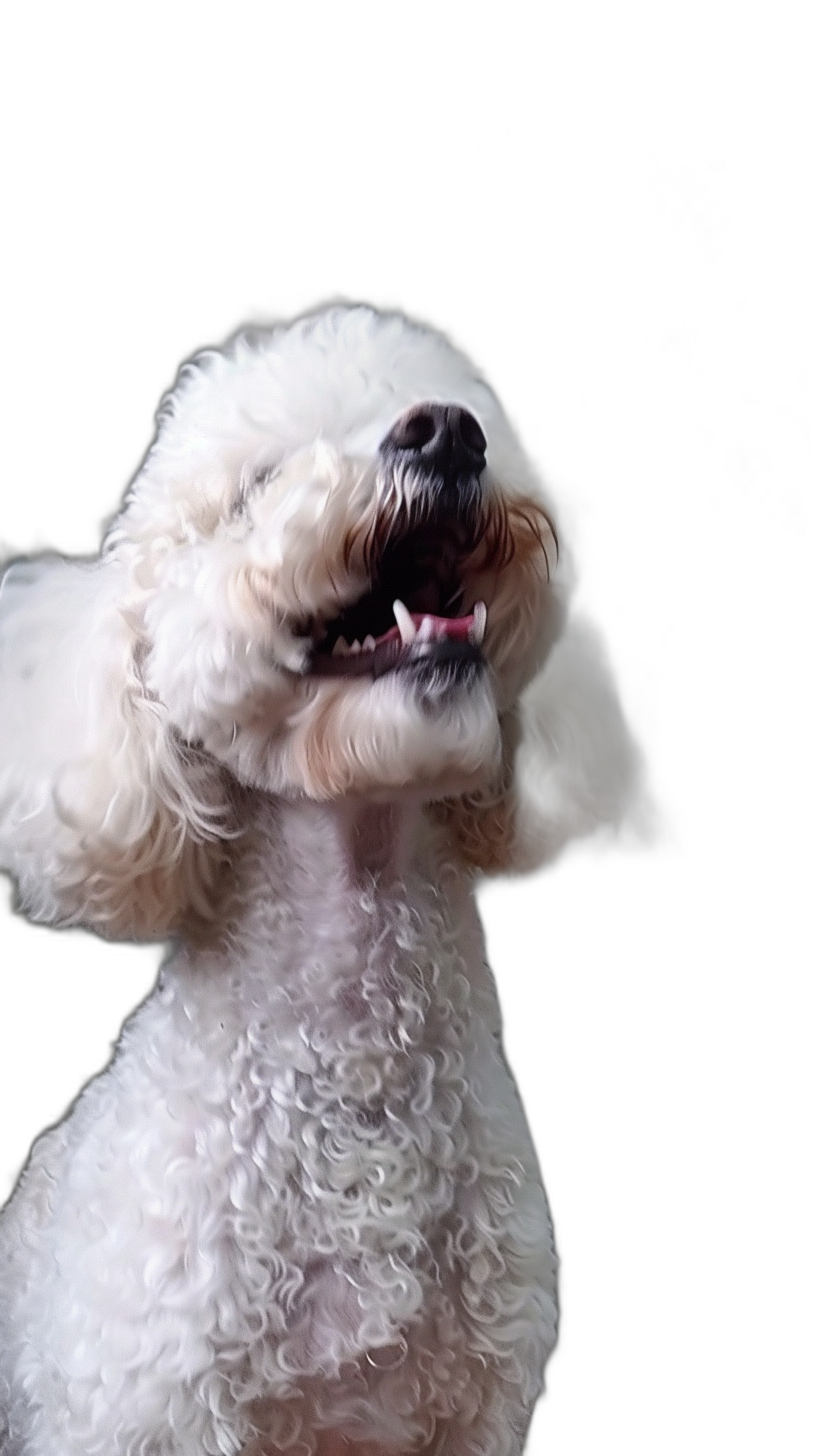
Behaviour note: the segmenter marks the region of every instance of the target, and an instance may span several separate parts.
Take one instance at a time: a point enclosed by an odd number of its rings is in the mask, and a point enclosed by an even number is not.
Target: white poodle
[[[259,1456],[263,1453],[518,1456],[556,1332],[556,1266],[551,1223],[525,1118],[501,1049],[499,1012],[473,897],[474,875],[540,861],[577,833],[619,817],[632,779],[633,755],[593,638],[565,623],[567,584],[552,513],[494,395],[465,359],[434,331],[366,308],[333,307],[285,327],[248,331],[185,366],[160,415],[158,434],[96,561],[20,561],[6,569],[0,600],[0,865],[16,878],[21,907],[36,920],[89,926],[109,936],[175,937],[154,992],[127,1023],[111,1066],[85,1089],[64,1121],[39,1139],[0,1225],[0,1450],[3,1456]],[[520,771],[531,781],[525,806],[516,791]]]

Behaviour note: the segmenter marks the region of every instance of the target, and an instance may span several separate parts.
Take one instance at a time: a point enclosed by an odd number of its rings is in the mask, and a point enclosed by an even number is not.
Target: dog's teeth
[[[400,600],[396,599],[393,603],[393,611],[403,645],[408,645],[414,641],[417,635],[417,630],[408,610]]]
[[[362,646],[364,651],[373,651],[376,647],[376,641],[372,634],[368,634],[364,640]]]
[[[344,637],[340,636],[335,643],[332,652],[332,656],[344,656],[349,654],[349,647]]]
[[[419,642],[428,642],[434,639],[434,624],[430,616],[424,616],[417,632],[416,640]]]
[[[473,622],[469,632],[469,640],[473,645],[480,646],[484,639],[486,627],[487,615],[487,610],[484,602],[480,601],[475,604],[473,611]]]
[[[351,644],[349,648],[349,654],[354,655],[359,654],[362,649],[359,640],[355,639]]]

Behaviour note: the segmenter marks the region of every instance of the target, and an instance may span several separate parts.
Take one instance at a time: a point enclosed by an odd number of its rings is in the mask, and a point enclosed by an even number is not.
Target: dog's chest
[[[308,917],[288,904],[258,916],[243,944],[231,940],[228,953],[181,954],[166,970],[159,990],[133,1019],[111,1070],[90,1087],[73,1117],[59,1180],[72,1194],[61,1219],[43,1223],[38,1258],[52,1288],[46,1330],[38,1310],[26,1316],[75,1386],[94,1330],[104,1328],[106,1360],[135,1362],[148,1329],[156,1349],[175,1351],[205,1407],[226,1404],[282,1447],[289,1417],[304,1402],[319,1427],[364,1429],[396,1449],[417,1444],[417,1431],[450,1415],[468,1382],[477,1381],[482,1365],[470,1352],[474,1331],[515,1316],[527,1296],[512,1271],[539,1282],[553,1281],[551,1240],[526,1128],[498,1044],[495,997],[463,905],[444,905],[428,882],[404,898],[360,897],[352,912],[332,903]],[[144,1382],[158,1380],[153,1363],[138,1368]],[[443,1349],[446,1378],[436,1380]]]
[[[276,927],[273,975],[258,952],[256,964],[246,969],[236,1002],[201,1039],[212,1046],[213,1100],[219,1115],[202,1118],[199,1132],[202,1174],[219,1194],[223,1216],[220,1255],[228,1265],[234,1317],[249,1333],[263,1307],[265,1328],[288,1367],[307,1375],[390,1345],[407,1325],[422,1325],[439,1299],[457,1230],[457,1203],[475,1178],[485,1127],[472,1099],[472,1062],[484,1032],[463,959],[446,918],[430,898],[418,906],[363,904],[343,935],[306,934],[285,919]],[[198,996],[198,1016],[209,1016],[206,997]]]
[[[230,1136],[238,1164],[249,1169],[261,1192],[274,1193],[278,1217],[274,1219],[276,1246],[291,1241],[336,1254],[378,1248],[393,1254],[395,1242],[437,1222],[451,1206],[454,1186],[468,1157],[468,1053],[473,1041],[471,992],[461,957],[441,916],[402,907],[365,905],[342,939],[294,936],[289,959],[261,1014],[249,1018],[233,1049],[229,1066]]]

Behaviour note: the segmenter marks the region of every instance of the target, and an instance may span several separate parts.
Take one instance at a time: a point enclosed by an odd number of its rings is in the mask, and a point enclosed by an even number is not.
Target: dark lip
[[[477,668],[484,665],[485,660],[480,648],[467,641],[444,639],[437,641],[407,644],[393,640],[377,644],[374,649],[347,656],[334,656],[324,653],[314,653],[308,669],[309,676],[335,678],[369,676],[375,679],[395,671],[417,671],[423,674],[446,668],[457,671],[461,668]]]

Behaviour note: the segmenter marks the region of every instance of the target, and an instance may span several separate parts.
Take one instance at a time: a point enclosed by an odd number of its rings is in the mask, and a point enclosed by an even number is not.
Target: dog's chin
[[[348,796],[441,798],[480,787],[494,775],[500,762],[501,738],[491,675],[483,660],[472,653],[454,653],[438,650],[406,659],[399,667],[376,676],[364,674],[311,679],[300,707],[288,717],[285,731],[269,732],[257,718],[251,730],[242,732],[218,755],[239,781],[272,793],[324,801]]]

